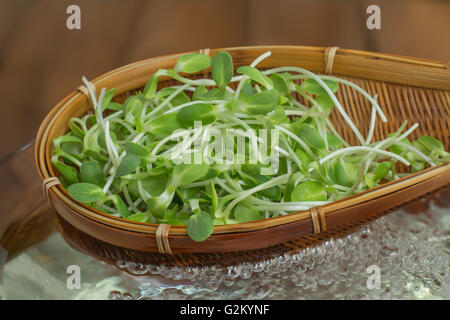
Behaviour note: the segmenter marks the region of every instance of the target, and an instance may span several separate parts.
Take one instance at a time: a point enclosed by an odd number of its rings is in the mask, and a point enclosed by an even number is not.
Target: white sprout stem
[[[429,164],[432,166],[435,166],[435,163],[428,157],[420,151],[412,146],[401,142],[397,142],[396,144],[401,146],[417,154],[418,155]]]
[[[119,124],[123,126],[129,133],[130,131],[130,134],[134,134],[136,131],[129,125],[128,124],[126,121],[119,119],[113,119],[109,122],[114,122]]]
[[[186,142],[184,141],[181,142],[182,146],[178,148],[178,150],[170,151],[173,149],[179,145],[179,144],[165,152],[162,154],[171,154],[172,159],[175,159],[181,156],[186,150],[188,148],[196,141],[203,132],[203,130],[207,130],[211,126],[209,125],[202,130],[200,130],[197,128],[194,129],[194,135],[187,140]]]
[[[420,126],[418,125],[420,124],[416,123],[414,124],[403,134],[396,139],[396,140],[400,142],[408,136],[418,127]]]
[[[105,127],[105,123],[103,117],[101,108],[104,95],[107,89],[103,88],[102,87],[98,101],[97,100],[92,88],[88,80],[87,80],[83,75],[82,80],[87,88],[91,99],[96,116],[103,130]]]
[[[146,119],[150,118],[151,116],[155,114],[163,108],[175,97],[186,88],[188,87],[188,85],[184,85],[177,89],[164,100],[161,104],[146,115],[145,118]]]
[[[234,190],[227,185],[226,184],[223,180],[219,178],[216,178],[213,180],[214,184],[217,184],[227,192],[230,194],[232,194],[236,192],[238,190]]]
[[[349,81],[337,77],[322,75],[318,75],[316,76],[324,80],[332,80],[349,86],[353,88],[359,92],[366,98],[370,101],[373,106],[374,104],[380,117],[383,122],[387,122],[387,119],[378,103],[363,89],[357,85]],[[306,76],[300,76],[297,75],[289,77],[292,79],[296,79],[309,78]],[[269,74],[278,71],[272,71],[279,68],[275,68],[273,69],[267,70],[262,73]],[[294,68],[296,67],[291,67]]]
[[[346,147],[350,147],[350,145],[345,139],[341,137],[337,131],[329,120],[330,119],[326,119],[325,121],[327,126],[330,130],[332,134],[340,139]]]
[[[243,86],[245,82],[248,78],[245,74],[244,76],[241,76],[241,77],[234,96],[236,100],[239,96]],[[271,52],[269,51],[264,53],[255,59],[250,65],[252,67],[254,67],[262,61],[271,55]],[[237,80],[237,78],[233,78],[232,80]]]
[[[371,116],[370,125],[367,138],[366,139],[366,144],[370,144],[370,142],[372,139],[374,131],[376,119],[376,108],[374,104],[372,105],[372,109]],[[377,95],[375,95],[375,100],[377,99]]]
[[[271,56],[271,51],[268,51],[264,53],[255,59],[250,65],[251,67],[255,67],[262,61]]]
[[[100,209],[103,209],[108,211],[111,215],[116,217],[120,217],[120,214],[117,209],[111,207],[105,204],[102,204],[100,207]]]
[[[137,180],[138,190],[138,192],[140,196],[143,200],[143,201],[147,201],[151,196],[147,191],[143,189],[142,181],[141,180]],[[136,170],[137,173],[140,173],[140,169],[139,166]]]
[[[111,120],[116,118],[123,114],[123,111],[121,110],[119,111],[118,111],[104,118],[104,120]]]
[[[180,131],[172,134],[166,137],[159,142],[153,149],[151,153],[152,156],[155,156],[161,147],[166,144],[166,143],[175,139],[182,136],[186,135],[190,135],[196,129],[188,129],[186,130]]]
[[[104,174],[106,175],[109,171],[111,169],[111,165],[112,165],[111,159],[108,159],[108,161],[105,165],[103,169]]]
[[[133,204],[137,209],[137,205],[138,207],[142,202],[143,200],[140,196]]]
[[[98,102],[97,103],[95,106],[95,111],[100,124],[103,130],[105,129],[105,121],[103,118],[103,114],[101,109],[102,105],[103,98],[106,90],[104,87],[101,91]]]
[[[301,161],[299,159],[295,153],[286,141],[283,140],[283,142],[288,151],[289,154],[292,159],[300,170],[302,170],[301,169],[303,165]]]
[[[111,138],[110,134],[109,121],[106,121],[105,124],[104,132],[105,134],[105,142],[107,149],[109,155],[115,167],[119,165],[119,156],[117,151]]]
[[[332,158],[341,154],[358,151],[367,151],[381,154],[398,160],[408,166],[411,164],[407,161],[407,160],[400,156],[391,152],[389,152],[384,150],[380,150],[372,147],[362,146],[356,146],[354,147],[350,147],[342,149],[335,151],[323,158],[319,160],[319,163],[322,164]]]
[[[293,104],[292,106],[295,107],[302,109],[304,111],[308,112],[309,110],[309,108],[302,104],[298,101],[296,99],[292,99],[294,100],[291,100]]]
[[[86,87],[90,96],[91,101],[93,104],[94,109],[96,109],[97,103],[96,96],[89,82],[85,76],[84,77],[83,75],[82,80]]]
[[[286,158],[290,158],[291,156],[291,154],[287,151],[283,149],[278,146],[276,146],[275,145],[274,150],[280,153],[286,157]]]
[[[260,152],[259,151],[257,143],[258,141],[258,136],[257,138],[253,130],[251,129],[248,124],[243,121],[242,120],[235,117],[232,117],[233,120],[239,124],[249,132],[248,136],[252,143],[252,145],[255,151],[256,151],[257,159],[262,162],[262,157]]]
[[[245,74],[240,81],[235,92],[234,98],[237,99],[239,96],[243,86],[245,82],[248,78]]]
[[[173,113],[178,111],[187,106],[193,105],[196,104],[223,104],[227,102],[224,100],[218,100],[200,101],[196,100],[194,101],[188,102],[177,106],[164,112],[162,115]]]
[[[145,136],[145,133],[143,132],[139,134],[131,141],[134,143],[140,142],[139,141],[140,139]]]
[[[228,216],[233,208],[241,201],[252,194],[271,187],[280,183],[281,183],[285,182],[289,177],[289,173],[284,175],[280,176],[261,184],[255,187],[250,189],[243,192],[230,203],[226,208],[224,212],[225,217],[229,217]]]
[[[286,162],[287,172],[288,174],[292,174],[292,166],[290,160],[289,162],[289,157],[286,157]]]
[[[116,171],[117,173],[118,166],[120,162],[124,157],[126,155],[126,151],[123,151],[120,156],[119,155],[116,161],[117,161],[117,165],[113,165],[112,172],[105,185],[103,189],[103,192],[106,194],[108,191],[115,177]],[[140,139],[144,134],[142,133],[136,137],[133,141],[135,143],[140,140]],[[114,157],[111,157],[111,158],[114,163]],[[140,180],[138,181],[138,185],[139,187]],[[106,139],[106,132],[105,134],[105,141]],[[108,124],[108,130],[109,128],[109,122]],[[115,147],[113,145],[113,147],[115,151]],[[139,171],[139,168],[136,170]],[[117,155],[117,150],[116,153]]]
[[[210,184],[210,181],[208,180],[204,180],[206,181],[199,181],[194,183],[188,184],[179,187],[182,189],[196,188],[197,187],[206,186]]]
[[[288,116],[292,115],[297,116],[301,116],[305,115],[306,111],[294,110],[285,110],[285,114]]]
[[[128,188],[125,186],[123,190],[124,195],[127,202],[129,206],[129,209],[135,212],[139,211],[138,210],[134,204],[132,200],[128,191]]]
[[[336,77],[330,76],[321,75],[317,77],[320,77],[321,79],[328,80],[334,80],[334,81],[342,83],[351,87],[355,89],[359,92],[371,102],[371,104],[375,106],[380,117],[383,122],[387,122],[387,119],[378,103],[377,103],[376,99],[372,98],[367,92],[357,85],[347,80]]]
[[[170,135],[162,139],[153,149],[151,153],[152,157],[156,155],[160,148],[168,142],[177,138],[185,135],[189,135],[197,130],[196,128],[191,128],[193,129],[187,129],[173,133]],[[216,129],[224,127],[228,127],[231,125],[226,124],[224,125],[216,126]]]
[[[85,132],[89,131],[88,130],[87,126],[86,125],[86,119],[80,120],[82,119],[76,118],[72,118],[71,120],[76,123],[78,123],[81,127],[81,129]]]
[[[411,134],[419,125],[420,124],[416,123],[408,129],[405,133],[400,136],[396,138],[395,136],[391,137],[377,143],[374,147],[375,149],[379,149],[382,147],[384,147],[390,143],[396,143],[402,140]],[[364,173],[365,175],[370,166],[375,156],[370,154],[368,155],[369,159],[367,161],[367,165],[365,168]],[[403,129],[406,125],[406,120],[402,125],[397,131],[396,134],[397,134],[403,130]]]
[[[189,86],[189,85],[194,86],[215,86],[217,85],[214,80],[208,79],[202,79],[194,80],[183,77],[177,74],[178,75],[168,75],[173,78],[182,82]],[[167,75],[169,74],[167,72],[165,75]]]
[[[344,191],[349,191],[351,188],[335,184],[331,185],[331,187],[332,187],[339,190]]]
[[[286,72],[292,71],[302,73],[308,76],[316,81],[326,92],[330,97],[340,113],[344,119],[348,124],[362,145],[366,142],[358,129],[348,115],[334,94],[326,84],[320,77],[309,71],[305,69],[297,67],[280,67],[278,68],[271,69],[271,73],[276,72],[283,72],[288,71]]]
[[[323,122],[316,118],[313,118],[313,119],[316,124],[319,134],[322,138],[325,144],[325,148],[328,152],[329,150],[329,149],[327,133],[325,125],[323,125]],[[322,120],[321,118],[320,120]]]
[[[72,162],[79,167],[81,167],[82,164],[78,159],[71,155],[65,152],[63,153],[65,154],[60,156],[63,158],[64,158],[64,157]]]
[[[313,156],[313,154],[311,150],[307,144],[292,132],[278,125],[275,125],[275,129],[276,128],[300,144],[304,149],[310,156]]]
[[[111,175],[107,180],[105,186],[103,188],[103,192],[106,194],[108,191],[113,181],[114,177],[114,175]]]

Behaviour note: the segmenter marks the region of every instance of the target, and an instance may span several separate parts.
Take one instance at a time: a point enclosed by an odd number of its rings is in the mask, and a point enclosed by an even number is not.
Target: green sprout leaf
[[[73,167],[66,164],[60,161],[54,161],[52,162],[54,166],[65,180],[66,180],[67,183],[72,184],[80,182],[79,178],[79,174],[77,170]]]
[[[215,88],[208,91],[201,93],[199,93],[196,95],[196,99],[199,100],[209,101],[214,100],[221,100],[225,99],[226,93],[225,89],[221,88]]]
[[[141,163],[141,159],[137,156],[134,154],[126,154],[124,158],[121,161],[119,165],[116,173],[116,177],[127,175],[135,171],[140,164]]]
[[[176,72],[193,73],[198,72],[211,66],[211,58],[207,55],[202,54],[198,53],[191,53],[193,54],[188,54],[181,56],[178,60],[176,65],[174,69]]]
[[[176,186],[176,187],[192,183],[204,177],[208,173],[209,169],[209,165],[205,164],[184,164],[184,163],[175,166],[173,170],[172,177],[172,185]]]
[[[135,122],[135,117],[140,117],[141,113],[142,113],[143,105],[142,101],[138,98],[136,97],[130,97],[130,98],[126,100],[124,107],[125,113],[125,120],[131,123]]]
[[[373,179],[378,182],[380,180],[384,178],[388,173],[391,167],[391,162],[387,161],[380,163],[375,169],[373,173]]]
[[[335,163],[334,167],[330,168],[329,174],[331,179],[336,183],[343,186],[351,187],[355,182],[357,178],[358,172],[357,168],[353,164],[349,162],[345,162],[345,168],[339,161]]]
[[[98,201],[104,199],[105,195],[100,187],[96,185],[89,183],[76,183],[68,186],[68,191],[69,195],[77,201],[85,203],[90,203]]]
[[[149,222],[149,216],[145,213],[138,213],[131,215],[127,217],[127,220],[138,222],[142,222],[145,223]]]
[[[232,78],[234,71],[232,59],[231,55],[227,51],[222,51],[217,53],[212,60],[211,65],[212,78],[216,83],[219,88],[223,88],[227,86],[230,82]]]
[[[111,102],[117,89],[114,88],[107,91],[106,92],[104,95],[102,102],[102,106],[101,108],[103,112],[108,106]]]
[[[259,211],[256,210],[241,204],[234,209],[234,216],[237,221],[242,223],[247,222],[253,221],[261,219],[261,215]]]
[[[159,75],[153,75],[149,80],[144,88],[144,91],[143,91],[145,99],[149,100],[153,98],[155,96],[157,88]]]
[[[171,134],[177,129],[183,128],[178,119],[178,113],[169,113],[158,117],[148,122],[143,125],[146,130],[151,133],[158,136],[166,136]]]
[[[266,114],[273,110],[277,107],[279,103],[280,95],[277,90],[271,89],[273,90],[264,91],[251,96],[247,98],[241,99],[236,103],[237,110],[235,111],[243,112],[247,113],[251,115]]]
[[[182,92],[180,92],[174,97],[169,101],[172,106],[176,106],[190,102],[190,98],[189,97],[186,93]],[[176,90],[175,88],[167,87],[162,89],[157,93],[157,94],[155,98],[156,99],[161,103]]]
[[[77,118],[72,118],[69,122],[69,128],[73,134],[75,136],[81,139],[83,139],[85,135],[85,131],[82,130],[79,125],[75,122]]]
[[[204,126],[213,122],[216,120],[216,114],[215,109],[212,105],[199,103],[199,104],[190,105],[183,108],[178,112],[177,118],[182,127],[187,128],[194,127],[194,121],[200,121],[202,124]]]
[[[276,90],[282,95],[286,96],[290,94],[290,90],[288,81],[284,77],[279,74],[275,73],[273,73],[270,77],[271,80],[273,84],[274,89]]]
[[[300,84],[300,89],[314,95],[327,95],[327,93],[325,90],[316,80],[312,79],[308,79],[304,81],[303,81],[301,85]],[[338,88],[338,83],[334,81],[328,80],[322,80],[333,93],[337,92]]]
[[[273,83],[271,79],[263,74],[257,69],[253,67],[247,66],[242,66],[237,69],[237,72],[241,74],[245,75],[251,79],[252,80],[260,84],[269,90],[274,88],[273,87]]]
[[[203,94],[204,94],[208,92],[208,89],[204,86],[199,86],[195,88],[192,98],[193,101],[198,100],[205,100],[202,98]]]
[[[192,215],[187,222],[186,226],[187,228],[187,232],[190,238],[195,241],[204,241],[212,234],[214,226],[212,217],[208,213],[201,211]]]
[[[95,160],[90,160],[88,161],[84,161],[81,166],[80,168],[81,176],[81,181],[87,183],[93,184],[99,186],[99,187],[103,187],[106,182],[105,175],[99,162]]]
[[[432,152],[436,150],[439,151],[443,151],[444,149],[443,144],[438,140],[432,137],[428,136],[421,136],[417,141],[427,148],[428,150]]]
[[[119,195],[116,194],[108,196],[108,199],[112,201],[114,204],[114,205],[119,212],[122,218],[127,218],[132,215],[131,214],[131,213],[123,200]]]
[[[293,190],[291,194],[291,201],[299,202],[302,201],[323,201],[327,200],[327,193],[325,187],[321,183],[314,181],[308,181],[300,184],[296,186]]]
[[[342,146],[342,141],[340,139],[333,135],[328,132],[327,131],[327,136],[328,146],[331,148],[337,148]]]
[[[133,154],[137,156],[138,157],[146,159],[149,155],[149,153],[147,149],[140,145],[132,142],[127,142],[124,147],[127,154]]]
[[[318,95],[314,100],[318,103],[322,110],[322,111],[327,112],[332,111],[330,110],[334,107],[334,103],[330,96],[329,96],[325,94],[321,95]]]
[[[391,162],[386,161],[381,163],[377,166],[373,172],[369,173],[364,176],[364,179],[366,183],[369,188],[373,188],[375,185],[377,183],[387,175],[392,165]]]
[[[321,149],[325,148],[325,144],[323,139],[320,135],[317,129],[311,125],[304,125],[301,127],[300,134],[300,138],[304,140],[309,146],[317,149]]]

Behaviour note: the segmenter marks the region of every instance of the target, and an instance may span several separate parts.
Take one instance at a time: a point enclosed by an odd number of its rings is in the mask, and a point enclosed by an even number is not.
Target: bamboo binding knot
[[[84,85],[82,85],[78,87],[77,90],[86,95],[87,98],[89,103],[93,110],[94,108],[94,104],[89,93],[89,92],[88,88]],[[95,95],[96,95],[96,88],[95,84],[89,81],[88,83],[91,88],[92,88]]]
[[[317,234],[326,231],[326,222],[325,215],[321,207],[314,207],[310,209],[310,213],[312,221],[314,234]]]
[[[210,48],[206,48],[204,49],[200,49],[199,52],[200,54],[209,55],[210,55]]]
[[[340,48],[338,47],[328,47],[325,49],[324,56],[324,70],[326,74],[331,74],[333,70],[334,59],[337,51]]]
[[[42,183],[42,187],[44,195],[46,199],[50,204],[51,205],[50,197],[49,196],[49,192],[50,188],[51,188],[58,185],[59,184],[61,184],[60,180],[56,177],[49,177],[45,179],[44,179]]]
[[[155,235],[157,244],[158,252],[161,253],[167,253],[171,254],[173,253],[170,247],[168,235],[169,235],[169,231],[171,226],[168,224],[159,224]]]

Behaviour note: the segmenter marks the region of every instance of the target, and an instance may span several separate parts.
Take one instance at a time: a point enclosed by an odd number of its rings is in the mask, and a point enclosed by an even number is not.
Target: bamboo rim
[[[354,50],[340,49],[334,55],[333,73],[337,75],[349,75],[372,80],[386,80],[385,76],[391,75],[390,82],[437,89],[450,90],[450,71],[445,63],[441,62]],[[109,72],[91,81],[97,88],[110,87],[112,82],[117,90],[116,95],[144,86],[150,75],[160,68],[173,66],[181,53],[136,62]],[[326,216],[338,214],[336,211],[386,195],[400,189],[440,175],[448,175],[450,171],[450,164],[444,164],[405,177],[353,196],[319,207]],[[35,153],[39,174],[43,180],[56,176],[50,162],[52,129],[60,116],[67,111],[68,106],[74,103],[80,103],[89,104],[87,99],[81,92],[72,92],[53,108],[42,123],[37,134]],[[286,56],[286,60],[293,60],[292,50],[306,60],[302,62],[302,66],[314,72],[321,72],[325,71],[324,55],[327,48],[317,47],[283,46],[258,46],[256,47],[247,47],[227,48],[210,50],[211,55],[222,50],[228,51],[231,55],[236,54],[243,55],[250,62],[255,56],[268,50],[277,51],[277,55]],[[146,223],[134,222],[111,216],[73,201],[65,190],[60,185],[49,190],[66,205],[87,218],[119,229],[148,234],[155,234],[159,225]],[[312,214],[308,210],[270,219],[224,226],[215,226],[213,234],[229,234],[266,229],[275,226],[283,225],[296,221],[310,219]],[[183,236],[187,235],[185,226],[171,226],[169,236]],[[358,75],[369,66],[376,66],[375,72],[371,72],[369,77],[362,77]],[[405,79],[404,75],[404,69],[414,65],[414,72]],[[262,68],[273,67],[268,59],[261,64]],[[249,49],[253,50],[251,56],[245,52]],[[398,68],[396,74],[392,70],[394,65]],[[450,101],[448,92],[445,92],[445,98]],[[357,62],[355,67],[354,62],[350,63],[350,58]]]

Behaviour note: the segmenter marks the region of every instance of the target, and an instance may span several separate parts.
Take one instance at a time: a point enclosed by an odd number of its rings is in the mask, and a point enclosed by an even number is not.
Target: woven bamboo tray
[[[108,260],[117,259],[166,263],[189,264],[252,255],[260,256],[270,252],[299,248],[350,232],[357,226],[374,219],[404,204],[450,184],[450,163],[433,167],[353,196],[313,209],[275,218],[245,223],[215,227],[212,235],[204,242],[194,242],[188,237],[184,226],[167,226],[166,234],[155,236],[160,225],[127,221],[92,209],[71,199],[67,192],[53,177],[57,176],[50,162],[53,149],[52,139],[67,132],[69,118],[82,116],[92,109],[82,87],[65,98],[53,108],[42,123],[37,135],[35,151],[36,164],[49,202],[56,212],[60,230],[70,244],[87,253]],[[268,50],[272,52],[271,57],[263,61],[258,67],[298,66],[315,72],[333,74],[356,83],[372,95],[378,94],[380,106],[388,119],[387,123],[377,122],[374,134],[374,139],[382,139],[399,127],[405,119],[411,124],[417,121],[421,126],[411,135],[412,140],[425,133],[442,141],[446,149],[450,150],[450,71],[445,63],[421,59],[361,51],[332,48],[291,46],[260,46],[200,50],[212,56],[223,49],[231,53],[236,68],[242,65],[248,65],[258,56]],[[117,88],[115,100],[121,101],[134,92],[142,88],[152,74],[161,68],[171,69],[183,53],[144,60],[114,70],[92,81],[98,92],[102,88]],[[340,86],[337,97],[363,134],[368,132],[371,106],[353,89]],[[340,125],[340,115],[334,111],[330,117],[340,135],[351,144],[357,144],[356,138],[348,128]],[[173,80],[163,78],[159,86],[173,85]],[[207,76],[202,73],[191,77]]]

